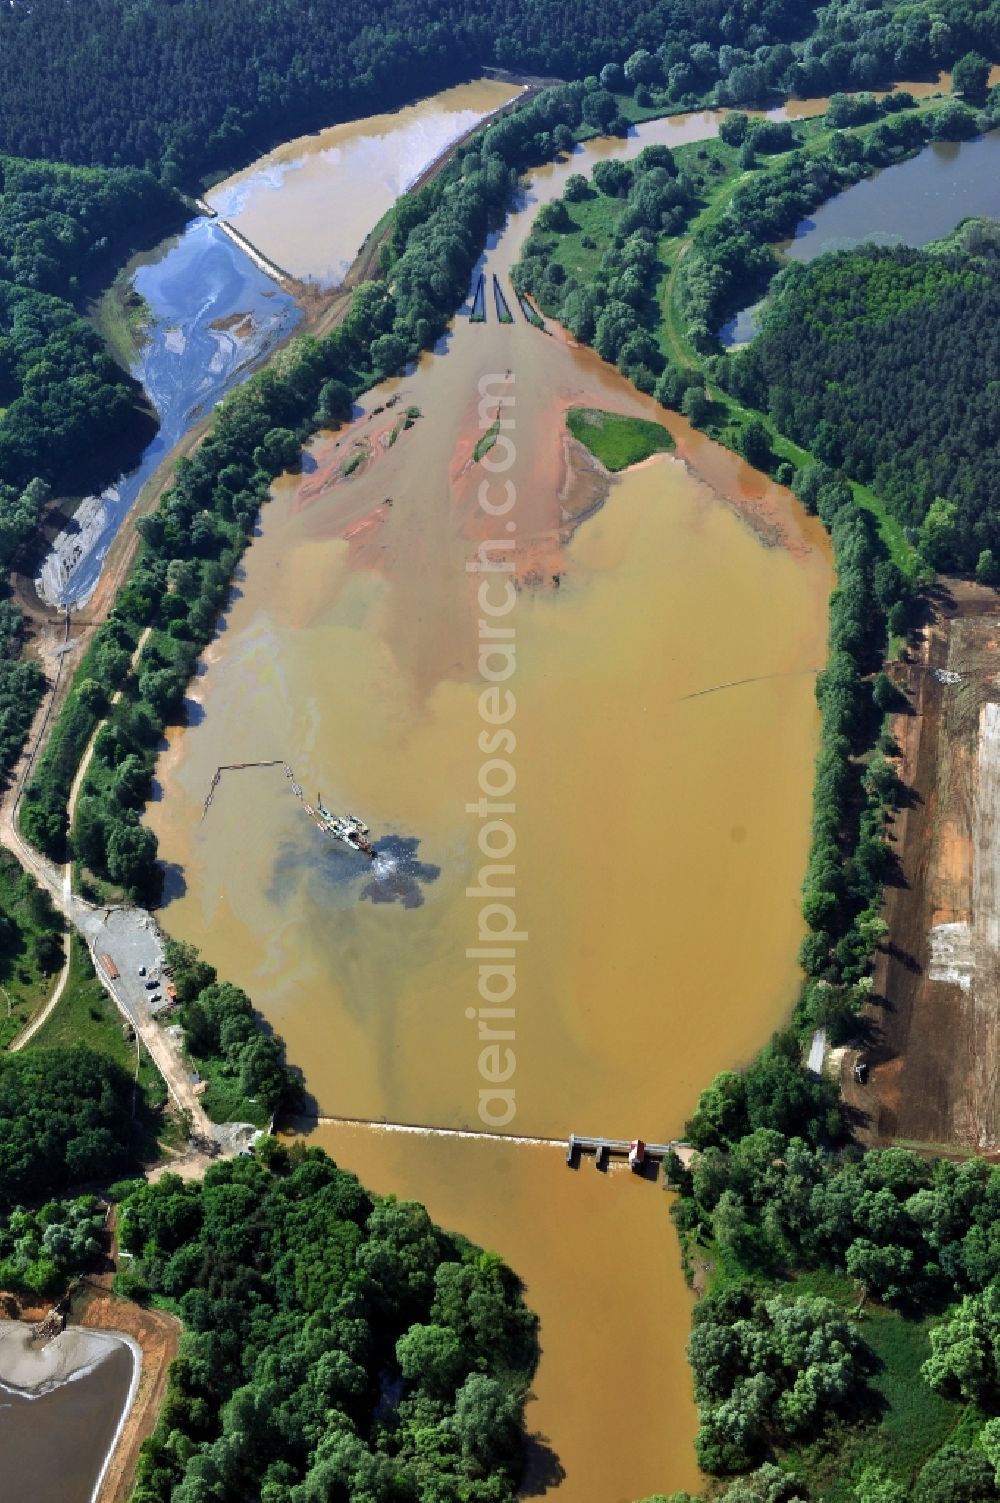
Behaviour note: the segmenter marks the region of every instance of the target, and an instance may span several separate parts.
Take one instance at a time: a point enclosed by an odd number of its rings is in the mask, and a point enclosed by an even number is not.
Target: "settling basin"
[[[71,1327],[37,1351],[30,1344],[30,1326],[5,1320],[0,1323],[0,1447],[3,1457],[3,1495],[24,1503],[93,1503],[137,1382],[140,1359],[137,1347],[113,1334]]]
[[[448,147],[488,115],[503,107],[522,91],[517,85],[483,79],[451,88],[398,111],[340,124],[286,143],[213,188],[207,196],[210,206],[293,276],[329,287],[341,283],[366,236],[398,199]]]
[[[140,492],[167,454],[225,393],[250,373],[281,338],[294,329],[301,315],[293,299],[264,274],[211,221],[198,218],[151,253],[136,256],[123,274],[148,307],[148,318],[138,339],[130,371],[141,383],[159,418],[159,430],[144,452],[139,465],[98,496],[86,498],[43,562],[35,582],[41,598],[51,604],[77,606],[86,602],[97,585],[106,555]]]

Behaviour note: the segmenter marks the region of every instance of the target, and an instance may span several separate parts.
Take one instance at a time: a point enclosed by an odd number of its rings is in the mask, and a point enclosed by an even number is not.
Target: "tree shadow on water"
[[[547,1437],[537,1431],[526,1436],[524,1470],[518,1495],[523,1498],[538,1498],[557,1487],[565,1480],[566,1473],[557,1453],[550,1444]]]

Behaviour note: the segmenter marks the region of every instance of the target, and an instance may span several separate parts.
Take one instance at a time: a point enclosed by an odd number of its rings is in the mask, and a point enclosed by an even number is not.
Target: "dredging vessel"
[[[316,810],[321,826],[327,833],[354,849],[374,859],[375,854],[369,838],[370,834],[369,827],[357,816],[353,814],[336,815],[325,806],[322,800],[322,795],[318,793]]]

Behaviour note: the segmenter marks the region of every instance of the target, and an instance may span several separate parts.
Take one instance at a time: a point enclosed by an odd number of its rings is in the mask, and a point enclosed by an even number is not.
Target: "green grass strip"
[[[499,417],[484,433],[476,445],[473,454],[474,461],[479,462],[490,450],[496,442],[499,433],[500,425]]]

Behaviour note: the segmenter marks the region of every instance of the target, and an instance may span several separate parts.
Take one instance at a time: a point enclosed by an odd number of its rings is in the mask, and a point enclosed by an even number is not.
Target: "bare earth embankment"
[[[877,961],[873,999],[865,1016],[871,1074],[865,1087],[852,1080],[853,1051],[846,1055],[843,1068],[845,1096],[865,1119],[865,1135],[873,1142],[891,1141],[992,1154],[1000,1148],[1000,1104],[996,1092],[1000,1045],[1000,596],[966,582],[947,581],[934,598],[931,617],[898,678],[911,708],[895,717],[894,731],[901,750],[898,772],[908,790],[907,802],[895,818],[892,836],[901,865],[901,881],[888,889],[885,913],[890,932]]]
[[[161,1311],[146,1309],[114,1295],[107,1286],[109,1279],[88,1280],[73,1305],[73,1327],[119,1334],[130,1339],[140,1348],[142,1356],[140,1374],[134,1398],[110,1462],[96,1503],[125,1503],[131,1492],[142,1443],[153,1431],[165,1398],[170,1364],[179,1348],[181,1325],[175,1318]]]

